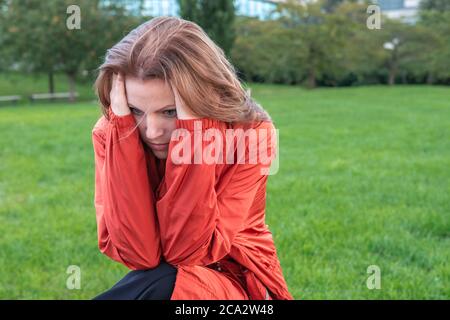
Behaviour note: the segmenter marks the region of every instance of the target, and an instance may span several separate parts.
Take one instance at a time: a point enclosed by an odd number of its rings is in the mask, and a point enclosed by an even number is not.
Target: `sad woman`
[[[267,173],[270,163],[259,158],[253,159],[253,150],[264,150],[270,155],[275,154],[274,126],[268,113],[250,97],[239,81],[234,69],[221,50],[197,24],[176,17],[157,17],[137,27],[108,51],[95,84],[103,115],[94,126],[92,135],[95,157],[95,203],[99,248],[102,253],[132,270],[110,289],[94,299],[231,299],[235,300],[292,299],[284,278],[272,236],[265,219]],[[231,148],[224,142],[228,130],[244,133]],[[204,154],[210,153],[214,161],[179,161],[194,160],[200,147]],[[205,137],[197,143],[188,138],[197,134]],[[214,140],[216,148],[212,152],[210,145]],[[228,151],[238,151],[227,157]],[[239,144],[245,152],[239,152]]]

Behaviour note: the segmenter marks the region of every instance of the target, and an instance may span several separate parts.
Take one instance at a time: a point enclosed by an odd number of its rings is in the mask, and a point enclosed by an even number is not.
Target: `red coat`
[[[176,164],[170,159],[158,160],[141,140],[137,129],[131,131],[136,124],[133,115],[117,116],[110,110],[110,122],[103,115],[97,122],[92,131],[92,135],[95,157],[95,203],[99,249],[106,255],[133,270],[155,268],[163,259],[178,269],[175,286],[171,299],[293,299],[288,290],[277,255],[272,236],[265,222],[265,208],[267,175],[261,175],[262,163],[252,164]],[[209,128],[215,128],[224,133],[226,128],[234,128],[229,124],[212,119],[202,118],[202,134]],[[194,135],[194,120],[182,120],[176,119],[177,128],[184,128]],[[256,129],[271,129],[274,125],[270,122],[260,122]],[[169,145],[169,157],[174,147],[179,142],[171,141]],[[204,148],[209,143],[202,141]]]

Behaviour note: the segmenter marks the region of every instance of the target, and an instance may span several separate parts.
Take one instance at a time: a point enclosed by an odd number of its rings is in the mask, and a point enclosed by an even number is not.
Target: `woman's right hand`
[[[128,105],[126,95],[125,85],[125,81],[124,77],[122,73],[116,74],[114,72],[113,76],[111,90],[110,94],[111,106],[113,113],[118,116],[124,116],[132,113]]]

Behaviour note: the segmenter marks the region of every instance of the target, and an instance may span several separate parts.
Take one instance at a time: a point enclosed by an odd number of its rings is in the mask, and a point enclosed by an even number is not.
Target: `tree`
[[[367,11],[367,5],[363,3],[357,3],[353,1],[344,1],[337,7],[329,18],[330,22],[335,28],[339,29],[342,38],[339,46],[334,47],[336,52],[333,56],[334,74],[331,74],[339,84],[352,85],[350,84],[373,83],[378,82],[378,75],[380,66],[384,58],[384,54],[382,46],[383,42],[380,38],[380,30],[369,30],[366,25],[368,16]]]
[[[450,3],[447,1],[424,1],[421,3],[420,18],[417,25],[422,28],[429,34],[428,41],[422,44],[422,48],[420,48],[429,54],[419,63],[426,69],[425,71],[427,75],[427,83],[432,84],[437,78],[447,82],[450,77],[450,42],[449,38],[450,30]]]
[[[354,0],[325,0],[322,5],[323,11],[324,9],[327,13],[331,13],[335,11],[338,7],[344,3],[355,3],[360,2],[362,1]]]
[[[324,9],[329,3],[324,0],[320,0],[312,2],[300,3],[294,0],[290,0],[279,4],[277,10],[281,15],[280,20],[288,32],[292,33],[291,38],[296,40],[297,48],[297,52],[293,52],[293,58],[291,61],[297,60],[297,65],[303,65],[307,87],[314,88],[319,80],[326,81],[335,86],[339,79],[345,72],[345,64],[344,47],[349,45],[348,40],[351,35],[351,31],[354,24],[354,18],[346,12],[337,14],[340,6],[345,5],[346,6],[351,5],[354,10],[359,10],[361,15],[364,11],[361,5],[344,2],[339,6],[333,7],[334,13],[327,13]]]
[[[52,1],[28,0],[17,1],[13,0],[5,0],[3,6],[0,28],[3,32],[0,38],[0,51],[6,53],[23,71],[44,72],[49,75],[49,92],[53,92],[53,73],[62,72],[67,75],[72,101],[75,93],[75,80],[80,71],[93,68],[101,63],[101,55],[130,29],[138,22],[136,18],[129,17],[123,8],[115,6],[107,7],[99,7],[99,0],[77,0],[76,4],[80,9],[80,29],[69,29],[66,23],[69,16],[67,9],[74,2],[70,0],[56,0]]]
[[[273,20],[262,21],[256,18],[242,17],[238,17],[236,24],[237,37],[231,53],[231,59],[242,77],[248,81],[264,82],[287,83],[297,83],[301,81],[302,77],[302,66],[297,63],[302,59],[293,59],[293,53],[302,54],[301,46],[298,43],[298,39],[292,38],[292,34],[283,27],[279,21]]]
[[[366,24],[368,16],[366,3],[350,1],[326,1],[302,2],[290,0],[279,4],[277,11],[281,14],[277,21],[261,21],[249,18],[238,18],[236,25],[238,31],[235,45],[232,52],[232,59],[239,70],[247,80],[269,82],[296,83],[303,82],[310,88],[320,85],[345,85],[387,82],[392,85],[399,81],[408,82],[448,83],[450,76],[450,11],[422,10],[418,24],[408,24],[398,20],[392,20],[382,16],[382,29],[369,29]]]
[[[195,22],[199,21],[201,15],[201,11],[200,2],[197,0],[179,0],[178,3],[179,3],[180,13],[179,11],[180,16],[187,20]]]
[[[232,55],[233,62],[248,80],[257,81],[289,83],[293,84],[303,82],[309,87],[314,87],[318,85],[331,85],[350,84],[354,82],[363,81],[379,67],[383,58],[382,44],[371,41],[375,32],[367,29],[366,24],[367,14],[365,5],[346,0],[335,6],[332,13],[326,13],[323,9],[327,2],[323,1],[301,5],[297,2],[291,1],[279,5],[277,10],[281,15],[280,19],[273,21],[260,21],[253,18],[240,18],[237,22],[237,39]]]
[[[233,45],[235,37],[234,23],[235,17],[235,8],[233,0],[217,0],[213,1],[207,0],[178,0],[180,9],[180,16],[188,20],[195,22],[204,29],[214,42],[215,42],[224,50],[225,54],[229,55]]]
[[[450,1],[446,0],[422,0],[420,3],[420,9],[423,10],[427,10],[446,11],[450,11]]]

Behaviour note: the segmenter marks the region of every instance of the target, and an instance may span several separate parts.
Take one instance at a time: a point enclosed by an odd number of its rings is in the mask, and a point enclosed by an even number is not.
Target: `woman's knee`
[[[163,261],[157,268],[153,269],[146,270],[142,270],[141,276],[144,278],[143,281],[148,283],[145,289],[139,295],[136,299],[143,300],[169,300],[172,294],[175,284],[177,273],[177,269],[173,266]]]

